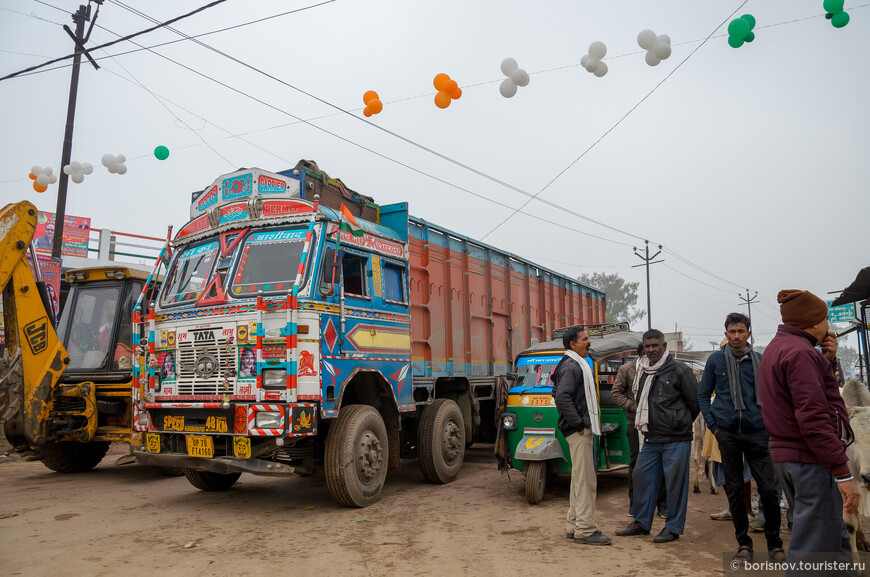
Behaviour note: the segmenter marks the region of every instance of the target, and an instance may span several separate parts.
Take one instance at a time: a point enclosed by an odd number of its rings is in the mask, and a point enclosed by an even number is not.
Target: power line
[[[227,0],[214,0],[214,1],[188,13],[169,20],[151,28],[137,32],[110,42],[89,49],[89,51],[106,48],[113,45],[153,31],[170,24],[186,18],[213,7],[226,1]],[[20,75],[29,72],[40,69],[57,62],[74,58],[79,51],[62,57],[53,59],[38,65],[32,66],[22,70],[0,77],[0,81],[6,80]]]

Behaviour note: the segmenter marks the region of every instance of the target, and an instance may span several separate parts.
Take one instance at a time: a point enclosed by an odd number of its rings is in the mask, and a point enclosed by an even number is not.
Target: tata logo
[[[33,354],[38,354],[45,350],[47,346],[47,316],[27,324],[24,328],[24,334]]]
[[[195,342],[199,342],[213,340],[215,339],[214,332],[215,331],[210,330],[206,331],[199,331],[193,333],[194,339]]]
[[[203,378],[210,378],[218,368],[218,361],[213,355],[204,355],[197,361],[195,371],[197,375]]]

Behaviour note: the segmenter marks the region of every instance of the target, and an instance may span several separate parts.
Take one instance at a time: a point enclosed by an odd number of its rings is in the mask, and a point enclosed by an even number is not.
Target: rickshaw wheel
[[[546,486],[547,472],[546,461],[526,461],[525,466],[526,479],[525,492],[528,503],[533,504],[537,504],[542,501],[544,492]]]

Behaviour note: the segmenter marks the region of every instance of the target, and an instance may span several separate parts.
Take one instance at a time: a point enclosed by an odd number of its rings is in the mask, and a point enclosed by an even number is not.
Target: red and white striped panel
[[[142,411],[137,405],[133,405],[133,430],[141,432],[148,431],[154,431],[151,421],[150,416],[146,411]],[[143,426],[138,424],[139,420],[138,417],[141,412],[145,412],[147,416],[147,425]]]
[[[254,404],[256,405],[250,405],[248,412],[248,434],[252,436],[281,436],[285,428],[285,407],[280,405]],[[256,413],[260,411],[276,411],[281,413],[281,426],[277,429],[261,429],[255,428]]]

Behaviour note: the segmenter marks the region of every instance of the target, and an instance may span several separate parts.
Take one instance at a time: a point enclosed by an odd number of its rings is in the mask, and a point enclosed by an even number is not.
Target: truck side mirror
[[[331,296],[334,292],[334,284],[338,279],[340,275],[338,268],[339,264],[338,260],[338,256],[334,247],[326,247],[324,250],[323,262],[319,292],[324,296]]]

